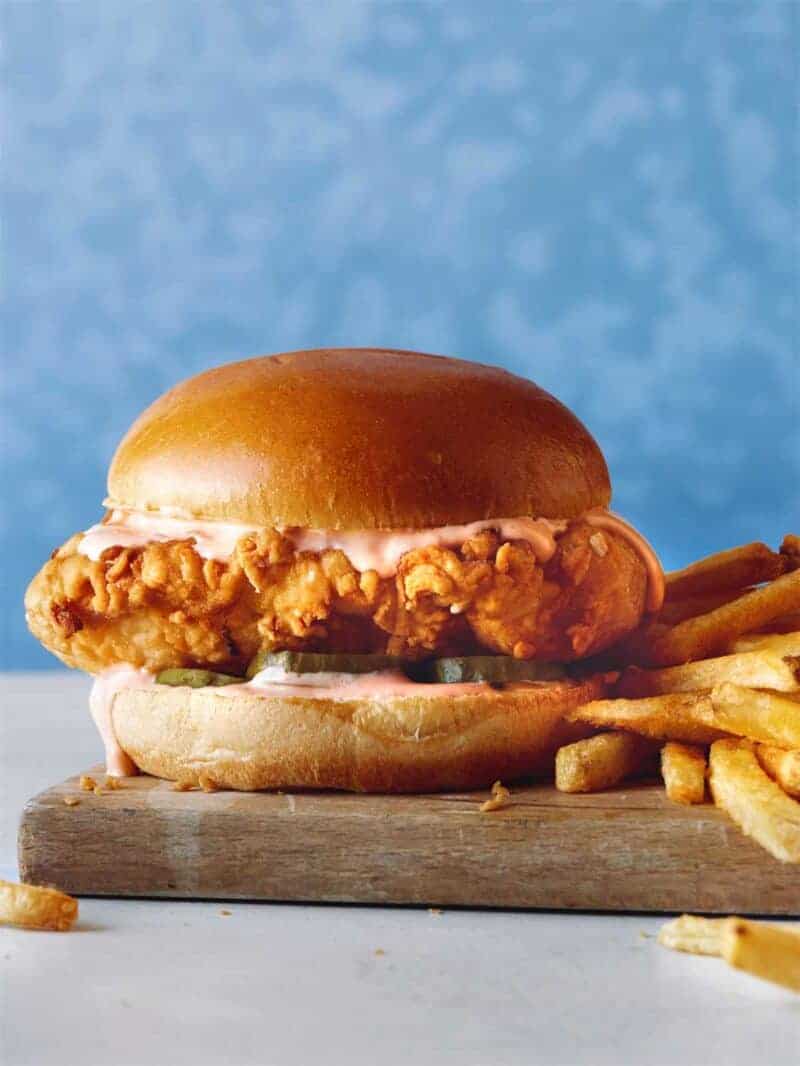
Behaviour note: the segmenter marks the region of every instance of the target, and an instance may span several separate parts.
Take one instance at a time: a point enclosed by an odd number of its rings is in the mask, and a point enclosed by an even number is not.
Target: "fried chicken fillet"
[[[25,602],[29,628],[42,643],[68,665],[95,674],[115,664],[125,663],[155,671],[174,666],[199,666],[240,673],[259,649],[359,652],[386,652],[407,658],[487,652],[546,661],[570,662],[599,652],[636,627],[644,611],[647,577],[639,556],[624,538],[577,519],[558,537],[555,555],[543,565],[525,541],[503,541],[495,531],[484,531],[453,550],[435,546],[410,551],[401,558],[395,577],[381,578],[374,570],[358,571],[340,549],[300,553],[274,528],[241,537],[228,560],[203,559],[190,540],[155,542],[136,548],[110,547],[95,562],[79,552],[81,534],[76,534],[54,553],[29,586]]]

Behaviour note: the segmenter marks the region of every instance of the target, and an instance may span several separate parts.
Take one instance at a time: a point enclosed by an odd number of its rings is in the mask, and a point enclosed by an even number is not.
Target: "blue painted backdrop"
[[[409,3],[105,2],[52,3],[31,1],[3,5],[7,129],[3,178],[5,289],[3,344],[2,664],[14,668],[56,665],[26,633],[20,604],[26,582],[56,544],[99,517],[107,463],[120,436],[140,409],[175,381],[220,361],[267,351],[336,344],[412,347],[498,363],[534,378],[573,407],[596,433],[612,466],[616,507],[646,530],[669,565],[748,538],[778,539],[800,514],[797,124],[800,7],[795,3]]]

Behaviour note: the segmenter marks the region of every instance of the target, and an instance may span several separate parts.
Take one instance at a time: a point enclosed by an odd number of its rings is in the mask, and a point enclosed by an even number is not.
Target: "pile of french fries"
[[[800,864],[800,537],[789,534],[777,553],[758,542],[713,555],[667,576],[664,608],[611,654],[605,665],[615,669],[612,698],[591,702],[572,712],[569,720],[602,730],[595,735],[561,748],[556,755],[556,787],[567,792],[596,792],[632,777],[646,775],[658,759],[668,798],[680,804],[705,803],[707,781],[713,802],[778,860]]]

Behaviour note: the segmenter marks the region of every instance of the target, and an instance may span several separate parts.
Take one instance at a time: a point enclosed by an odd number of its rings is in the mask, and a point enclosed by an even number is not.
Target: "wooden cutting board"
[[[487,792],[414,796],[374,796],[308,792],[296,793],[174,792],[167,783],[146,776],[126,780],[123,789],[98,795],[80,790],[77,776],[31,799],[23,814],[19,837],[20,872],[25,881],[54,884],[72,894],[159,897],[630,911],[685,911],[785,915],[800,915],[800,867],[779,863],[746,837],[712,805],[681,807],[667,802],[660,784],[643,783],[589,796],[564,795],[548,784],[514,788],[512,806],[486,815],[478,810]],[[87,771],[102,780],[102,769]]]

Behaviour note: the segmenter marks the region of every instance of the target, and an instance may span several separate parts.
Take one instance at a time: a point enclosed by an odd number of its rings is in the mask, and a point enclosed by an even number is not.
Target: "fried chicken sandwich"
[[[340,349],[261,357],[216,368],[175,386],[142,414],[120,444],[111,464],[104,520],[57,548],[25,595],[28,624],[38,639],[67,664],[95,675],[91,704],[111,775],[142,771],[172,780],[245,790],[281,787],[339,788],[366,791],[421,791],[478,786],[533,773],[564,737],[563,713],[603,693],[603,676],[591,670],[591,659],[637,627],[663,598],[663,573],[651,548],[626,522],[609,512],[610,477],[598,444],[569,410],[535,384],[498,369],[442,357],[392,350]]]

